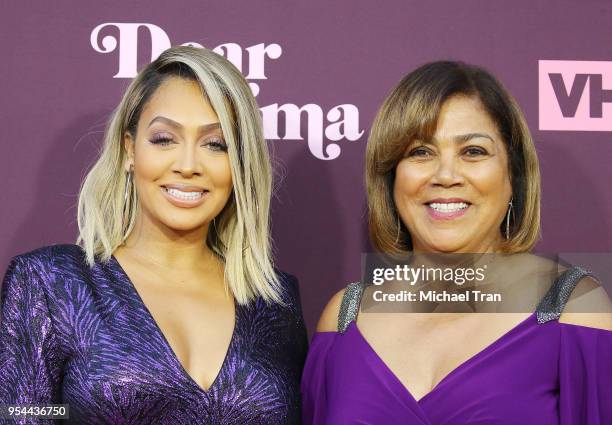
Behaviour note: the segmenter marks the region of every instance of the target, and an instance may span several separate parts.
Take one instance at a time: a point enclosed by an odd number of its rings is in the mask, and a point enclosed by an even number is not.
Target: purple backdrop
[[[130,80],[113,77],[120,72],[120,54],[125,54],[123,72],[129,72],[135,54],[128,34],[140,23],[137,42],[139,65],[150,61],[152,50],[163,45],[164,34],[173,45],[194,42],[212,48],[232,42],[241,48],[244,74],[260,89],[256,99],[267,112],[266,128],[274,152],[279,186],[273,205],[273,230],[277,265],[300,278],[305,315],[311,331],[327,299],[337,290],[360,276],[360,253],[367,249],[363,171],[367,132],[377,107],[399,78],[423,62],[445,58],[458,59],[487,67],[504,83],[522,106],[537,144],[543,178],[543,238],[537,249],[544,251],[612,251],[611,132],[590,131],[589,122],[612,122],[612,73],[605,71],[612,60],[612,3],[608,0],[571,1],[493,2],[488,0],[454,1],[388,1],[378,5],[371,1],[315,1],[300,5],[279,1],[226,2],[182,1],[180,7],[158,0],[134,2],[98,2],[83,6],[77,1],[4,3],[1,19],[2,72],[2,151],[0,167],[3,184],[0,254],[0,265],[4,270],[11,256],[46,244],[73,242],[76,236],[76,201],[80,181],[96,156],[105,122]],[[592,111],[580,131],[539,131],[541,110],[558,110],[558,105],[539,94],[539,64],[540,60],[603,61],[602,117]],[[566,92],[556,92],[568,102],[583,101],[573,112],[580,114],[598,92],[593,89],[597,77],[588,77],[584,92],[570,92],[573,76],[564,74]],[[275,109],[284,104],[286,110],[307,106],[300,124],[295,113],[278,114],[278,129],[274,125]],[[261,47],[269,48],[268,55],[258,62]],[[94,29],[102,24],[99,34],[91,40]],[[326,153],[331,157],[336,159],[318,159]]]

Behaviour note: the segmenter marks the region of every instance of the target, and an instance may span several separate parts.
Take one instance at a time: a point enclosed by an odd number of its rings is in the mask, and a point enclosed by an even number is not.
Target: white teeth
[[[468,203],[460,202],[458,203],[430,203],[428,206],[436,211],[441,212],[450,213],[459,211],[468,207]]]
[[[203,196],[203,192],[187,192],[181,191],[177,189],[171,188],[165,188],[166,192],[170,194],[172,196],[179,199],[186,200],[196,200],[202,197]]]

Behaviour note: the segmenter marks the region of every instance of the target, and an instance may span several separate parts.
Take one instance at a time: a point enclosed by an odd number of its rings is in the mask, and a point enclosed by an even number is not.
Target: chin
[[[423,251],[446,253],[472,253],[469,249],[470,241],[463,238],[451,237],[447,235],[434,237],[429,241],[421,245]]]
[[[428,249],[433,252],[446,253],[459,253],[468,252],[463,249],[465,245],[455,244],[435,244],[437,245],[429,246]]]
[[[171,219],[169,220],[161,220],[161,223],[169,229],[177,232],[181,232],[186,233],[194,231],[198,231],[206,226],[207,222],[188,220],[183,220]]]

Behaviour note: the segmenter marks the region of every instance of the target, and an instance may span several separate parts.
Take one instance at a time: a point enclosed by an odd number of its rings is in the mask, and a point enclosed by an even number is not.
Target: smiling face
[[[462,96],[454,96],[445,101],[440,111],[436,129],[431,141],[412,140],[397,166],[393,190],[394,201],[403,222],[409,231],[415,252],[464,252],[475,253],[497,251],[502,241],[500,226],[507,211],[512,192],[506,148],[496,126],[478,98]]]
[[[217,116],[197,83],[191,80],[170,76],[157,89],[143,109],[138,122],[135,141],[129,133],[125,135],[124,144],[128,158],[125,169],[132,167],[134,182],[139,202],[139,221],[152,224],[163,231],[188,232],[206,232],[208,225],[221,211],[228,201],[232,191],[232,177],[227,149]]]

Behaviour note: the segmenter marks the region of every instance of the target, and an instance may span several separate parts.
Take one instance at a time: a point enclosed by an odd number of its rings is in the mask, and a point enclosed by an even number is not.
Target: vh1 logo
[[[573,61],[539,60],[539,130],[596,131],[612,131],[612,62],[606,61]]]

